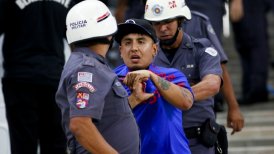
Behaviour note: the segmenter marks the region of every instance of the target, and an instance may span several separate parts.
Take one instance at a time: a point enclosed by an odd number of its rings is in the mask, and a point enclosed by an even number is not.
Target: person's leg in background
[[[37,154],[38,144],[40,149],[40,154],[66,154],[66,140],[61,125],[61,115],[60,111],[55,102],[55,94],[57,86],[53,87],[49,85],[39,85],[28,83],[21,82],[17,82],[11,79],[2,79],[3,89],[3,93],[6,105],[7,118],[9,126],[10,132],[11,150],[12,154]]]
[[[30,85],[15,81],[11,79],[2,79],[3,93],[4,98],[5,102],[7,119],[9,127],[11,147],[11,154],[37,154],[38,136],[38,120],[39,120],[38,116],[36,103],[34,99],[32,99],[32,93],[33,89]],[[37,90],[39,89],[34,89]]]
[[[268,0],[269,3],[272,9],[272,18],[274,15],[274,1],[272,0]],[[270,56],[272,57],[271,65],[272,69],[274,69],[274,54]],[[273,91],[272,93],[274,94]],[[273,52],[272,51],[272,53],[273,53]],[[274,89],[273,88],[273,90],[274,90]]]
[[[236,23],[233,23],[233,28],[234,32],[236,49],[239,53],[241,60],[243,73],[242,82],[242,98],[239,103],[246,104],[264,101],[268,101],[267,82],[268,76],[269,54],[269,48],[267,32],[267,24],[266,13],[269,6],[266,1],[256,0],[251,1],[247,0],[243,0],[244,11],[244,15],[243,19]]]
[[[39,141],[40,147],[40,154],[66,154],[66,140],[61,124],[61,112],[57,105],[55,101],[55,95],[58,85],[56,84],[55,86],[47,85],[36,85],[36,88],[41,90],[35,92],[35,99],[39,102],[38,109],[39,113],[38,114],[40,119],[39,122],[39,133],[40,143]]]

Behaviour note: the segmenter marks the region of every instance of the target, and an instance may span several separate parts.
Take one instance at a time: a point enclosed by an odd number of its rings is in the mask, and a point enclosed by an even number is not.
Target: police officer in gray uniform
[[[226,13],[225,6],[225,2],[228,0],[209,0],[205,1],[197,0],[186,0],[186,3],[189,8],[193,11],[197,11],[202,13],[206,15],[210,20],[213,28],[220,42],[222,42],[223,22],[223,17]],[[215,104],[215,111],[222,111],[223,109],[223,105],[224,99],[222,93],[218,93],[214,98]],[[231,0],[229,1],[233,1],[235,0]]]
[[[127,92],[119,81],[117,76],[106,63],[105,56],[112,43],[113,34],[117,31],[117,24],[115,19],[107,7],[101,2],[97,0],[90,1],[86,0],[77,4],[68,12],[66,20],[67,30],[67,35],[68,43],[74,48],[63,70],[58,90],[56,94],[56,101],[62,112],[62,124],[68,140],[68,146],[71,153],[76,154],[102,153],[115,154],[119,153],[124,154],[139,154],[139,134],[137,125],[128,103]],[[129,101],[137,101],[134,97],[135,93],[129,97]],[[143,102],[139,95],[138,99]]]
[[[244,126],[244,118],[240,110],[233,88],[227,67],[228,58],[224,51],[222,46],[218,38],[217,37],[215,32],[211,25],[209,18],[205,15],[199,12],[195,11],[191,11],[191,20],[188,20],[182,23],[183,30],[188,34],[197,38],[208,38],[212,44],[218,52],[220,56],[220,61],[223,73],[223,79],[222,94],[224,97],[228,107],[227,110],[228,114],[227,115],[227,125],[228,127],[233,129],[234,130],[230,133],[233,134],[236,132],[241,131]],[[216,107],[216,102],[214,102],[214,111],[220,111],[220,107]]]
[[[204,129],[203,125],[205,125],[207,120],[208,120],[215,124],[215,117],[213,109],[214,102],[213,97],[219,91],[222,80],[222,72],[220,64],[220,58],[218,53],[212,46],[208,39],[196,39],[183,32],[181,28],[181,23],[183,19],[190,19],[191,15],[190,11],[183,0],[175,0],[171,1],[161,0],[156,1],[152,0],[148,0],[146,4],[145,19],[151,21],[158,37],[160,40],[160,48],[154,62],[157,65],[167,67],[173,67],[182,71],[186,76],[193,89],[195,101],[191,109],[185,112],[183,117],[185,133],[189,140],[190,147],[192,154],[214,154],[215,152],[214,145],[216,141],[209,143],[210,138],[205,137],[209,133],[204,133]],[[205,138],[201,139],[203,135]]]

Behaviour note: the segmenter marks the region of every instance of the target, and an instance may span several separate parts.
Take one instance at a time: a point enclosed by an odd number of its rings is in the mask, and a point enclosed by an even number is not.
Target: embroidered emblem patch
[[[80,89],[81,88],[86,88],[92,93],[96,90],[90,83],[84,82],[79,82],[81,83],[77,83],[74,87],[76,90],[76,91]]]
[[[160,16],[158,15],[162,14],[163,10],[163,7],[157,4],[152,7],[152,11],[155,16]]]
[[[86,108],[88,104],[89,100],[89,94],[88,93],[78,92],[76,98],[76,104],[77,108],[82,109]]]
[[[217,56],[218,53],[217,52],[214,48],[210,47],[209,47],[205,49],[205,52],[211,55],[211,56],[215,56],[213,57]]]
[[[77,81],[80,82],[92,82],[92,78],[93,74],[89,72],[78,72]]]

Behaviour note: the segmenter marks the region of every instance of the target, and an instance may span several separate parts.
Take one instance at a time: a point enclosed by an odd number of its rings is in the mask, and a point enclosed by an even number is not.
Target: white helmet
[[[108,8],[103,2],[96,0],[85,0],[81,2],[72,7],[69,11],[66,18],[66,25],[67,29],[66,33],[67,39],[69,44],[75,42],[92,38],[98,38],[108,36],[114,34],[117,30],[117,23],[115,19]]]
[[[165,0],[147,0],[145,8],[145,13],[144,17],[146,20],[153,21],[161,21],[169,19],[173,19],[179,17],[184,17],[189,20],[191,19],[191,14],[189,8],[186,6],[185,1],[186,0],[169,0],[171,1]]]

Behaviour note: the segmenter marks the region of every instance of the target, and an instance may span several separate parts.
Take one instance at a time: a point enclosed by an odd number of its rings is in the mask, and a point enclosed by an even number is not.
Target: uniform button
[[[192,46],[188,43],[184,44],[186,45],[186,47],[190,48]]]
[[[121,83],[120,82],[116,82],[115,85],[117,86],[121,86]]]
[[[201,131],[199,127],[197,128],[197,132],[200,136]]]

